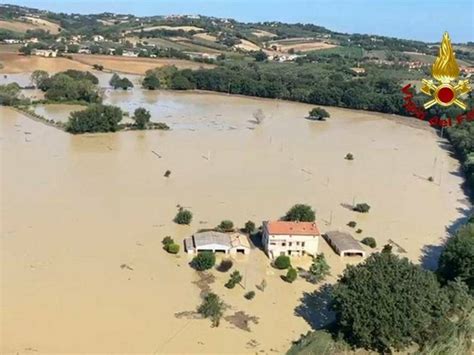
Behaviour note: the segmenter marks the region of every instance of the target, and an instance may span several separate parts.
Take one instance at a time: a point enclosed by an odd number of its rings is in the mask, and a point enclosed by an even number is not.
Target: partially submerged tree
[[[325,279],[330,273],[330,267],[325,258],[324,253],[319,253],[321,254],[317,254],[315,258],[314,256],[313,262],[309,269],[309,273],[310,275],[308,279],[313,283],[317,283]]]
[[[280,255],[275,259],[274,264],[277,269],[287,269],[291,266],[291,262],[289,257],[285,255]]]
[[[308,118],[314,120],[323,120],[330,117],[330,114],[324,109],[320,107],[317,107],[310,110]]]
[[[225,283],[225,287],[230,289],[234,288],[236,284],[240,283],[242,281],[242,277],[239,271],[237,270],[236,270],[231,273],[230,278],[226,284]]]
[[[296,204],[287,212],[284,218],[284,220],[289,221],[312,222],[314,222],[316,217],[315,218],[315,213],[311,206],[304,204]]]
[[[133,118],[135,122],[136,127],[141,130],[146,129],[150,121],[151,115],[149,111],[142,107],[138,107],[134,112],[134,114]]]
[[[202,271],[210,269],[215,265],[216,258],[214,253],[207,251],[203,251],[205,252],[201,252],[196,256],[195,256],[191,262],[191,266],[198,271]]]
[[[204,298],[202,304],[198,307],[197,311],[206,318],[210,318],[214,327],[218,327],[225,308],[224,302],[221,300],[219,296],[214,293],[208,293]]]
[[[234,230],[233,229],[234,225],[232,221],[228,220],[224,220],[219,224],[218,229],[226,232]]]
[[[357,212],[364,213],[368,213],[371,207],[366,203],[358,203],[357,205],[353,207],[353,210]]]
[[[191,211],[181,208],[180,209],[174,219],[174,222],[178,224],[184,225],[188,225],[191,223],[192,219],[193,216]]]
[[[31,80],[33,84],[34,84],[36,88],[40,88],[44,81],[48,79],[49,79],[49,73],[43,70],[35,70],[31,75]]]

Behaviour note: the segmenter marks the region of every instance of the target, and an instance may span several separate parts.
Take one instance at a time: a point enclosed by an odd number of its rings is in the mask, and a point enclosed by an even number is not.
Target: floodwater
[[[403,124],[408,119],[328,107],[331,117],[327,122],[314,122],[303,119],[312,106],[271,100],[262,100],[206,93],[135,92],[108,93],[106,100],[129,110],[143,104],[152,110],[154,120],[172,123],[172,131],[129,131],[112,134],[72,135],[34,121],[5,107],[0,107],[1,181],[1,264],[2,268],[1,353],[197,353],[282,353],[311,326],[294,312],[304,292],[312,292],[316,287],[300,279],[291,284],[283,282],[260,249],[253,249],[249,257],[239,257],[235,266],[245,277],[241,285],[230,291],[223,287],[229,276],[212,270],[217,279],[210,286],[229,306],[226,316],[242,311],[257,318],[257,324],[249,322],[250,331],[239,329],[224,319],[218,328],[211,328],[208,320],[175,316],[179,312],[194,311],[200,302],[200,289],[193,283],[200,278],[188,265],[189,257],[182,252],[176,257],[162,251],[161,240],[168,234],[179,242],[198,229],[215,226],[223,219],[231,219],[239,227],[250,219],[259,223],[266,219],[279,218],[294,203],[307,203],[315,207],[321,230],[351,230],[345,225],[353,219],[363,231],[355,238],[374,237],[380,248],[391,239],[401,246],[412,261],[420,262],[424,247],[438,245],[446,235],[446,227],[458,220],[469,207],[461,190],[462,178],[458,173],[459,165],[444,148],[444,143],[428,127],[416,128]],[[194,216],[191,226],[179,226],[171,222],[179,205],[192,209]],[[342,270],[345,263],[321,242],[332,268],[332,282]],[[367,201],[372,207],[368,214],[356,214],[345,206]],[[265,117],[260,125],[253,122],[253,114],[260,109]],[[256,298],[248,302],[242,295],[249,290],[257,290]],[[254,286],[266,278],[268,286],[263,293]],[[347,152],[355,154],[354,162],[343,159]],[[169,179],[163,176],[166,170],[172,171]],[[307,267],[309,260],[295,261]]]

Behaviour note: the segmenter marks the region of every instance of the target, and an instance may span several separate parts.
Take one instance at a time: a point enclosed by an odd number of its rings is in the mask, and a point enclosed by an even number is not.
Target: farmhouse
[[[45,49],[33,49],[32,54],[37,56],[48,57],[56,57],[57,55],[57,50]]]
[[[185,248],[187,253],[191,254],[203,251],[220,252],[227,254],[236,254],[238,253],[249,254],[250,250],[250,244],[247,236],[240,233],[225,233],[214,231],[196,232],[192,237],[184,239]]]
[[[338,254],[341,256],[360,256],[365,257],[365,252],[362,248],[358,241],[353,238],[350,234],[337,231],[328,232],[323,236],[328,243],[334,250]]]
[[[319,239],[321,234],[316,222],[301,222],[279,221],[263,221],[263,230],[262,241],[266,252],[269,257],[273,259],[281,255],[296,256],[301,256],[306,254],[315,255],[318,253]]]

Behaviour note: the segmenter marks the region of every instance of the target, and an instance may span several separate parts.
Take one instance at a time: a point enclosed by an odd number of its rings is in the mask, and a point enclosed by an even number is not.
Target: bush
[[[392,252],[392,247],[393,249],[392,245],[388,244],[385,244],[382,249],[381,253],[387,254],[391,254]]]
[[[204,298],[202,304],[198,307],[197,311],[206,318],[210,318],[214,327],[218,327],[225,307],[219,296],[213,293],[208,293]]]
[[[170,236],[166,236],[162,241],[163,246],[165,247],[170,244],[174,243],[173,237],[172,239]]]
[[[219,224],[218,229],[219,229],[223,231],[232,231],[234,226],[233,222],[229,220],[224,220]]]
[[[202,271],[207,270],[212,268],[215,264],[216,259],[214,253],[206,251],[200,253],[196,256],[195,256],[191,262],[191,266],[198,271]]]
[[[291,283],[295,281],[297,277],[297,272],[295,268],[290,267],[287,272],[287,273],[284,278],[285,281]]]
[[[327,262],[323,253],[319,253],[313,260],[313,262],[311,266],[310,265],[309,274],[310,274],[309,279],[310,282],[317,283],[325,279],[330,273],[330,267]]]
[[[244,230],[246,233],[250,234],[255,231],[256,226],[255,223],[249,220],[245,223]]]
[[[167,245],[166,249],[169,253],[173,254],[177,254],[179,252],[180,248],[180,246],[179,245],[175,243],[170,243],[172,244]]]
[[[287,212],[283,220],[290,221],[313,222],[315,221],[315,213],[312,208],[308,205],[302,204],[296,204]]]
[[[228,259],[223,259],[220,264],[217,268],[218,271],[222,272],[226,272],[228,271],[232,268],[233,264],[232,260]]]
[[[315,107],[317,108],[313,108],[309,113],[309,118],[312,119],[323,120],[330,117],[330,114],[324,109],[320,107]]]
[[[230,289],[234,288],[236,284],[240,283],[242,279],[242,277],[239,271],[237,270],[236,270],[230,275],[230,279],[228,281],[225,285],[225,287]]]
[[[250,291],[246,293],[245,293],[244,297],[249,300],[253,299],[255,296],[255,291]]]
[[[354,157],[352,153],[347,153],[345,157],[346,160],[354,160]]]
[[[151,72],[147,72],[145,77],[142,83],[143,88],[150,90],[154,90],[160,88],[160,80],[156,74],[157,73]]]
[[[149,111],[144,108],[140,107],[134,111],[134,116],[133,118],[135,122],[136,127],[139,129],[146,129],[148,124],[150,121],[151,115]]]
[[[372,248],[375,248],[377,246],[376,243],[375,239],[371,237],[367,237],[363,239],[362,238],[361,243],[368,246]]]
[[[69,120],[66,126],[66,130],[71,133],[82,133],[105,132],[116,132],[119,128],[119,123],[122,119],[123,114],[120,108],[113,106],[97,104],[92,104],[82,111],[72,112],[69,118]]]
[[[361,229],[357,229],[356,232],[358,234],[362,233],[364,231]]]
[[[281,269],[281,270],[289,268],[291,266],[291,262],[289,257],[285,255],[279,255],[275,260],[274,264],[277,269]]]
[[[192,219],[192,213],[188,210],[184,209],[180,209],[174,219],[174,222],[181,225],[188,225],[191,223]]]
[[[352,228],[356,227],[357,223],[354,221],[350,221],[347,225]]]
[[[353,209],[353,210],[361,213],[365,213],[369,212],[369,211],[371,207],[366,203],[358,203]]]

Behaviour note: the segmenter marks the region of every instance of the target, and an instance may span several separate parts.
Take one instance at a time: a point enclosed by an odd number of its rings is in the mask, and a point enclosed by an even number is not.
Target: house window
[[[274,246],[275,245],[277,244],[274,242],[270,242],[269,244]]]
[[[296,246],[299,246],[299,242],[296,242]]]
[[[292,246],[292,242],[289,242],[289,246],[291,247]]]
[[[305,246],[305,242],[301,242],[301,246],[304,247]]]
[[[284,242],[282,242],[282,246],[286,246],[286,243]]]

